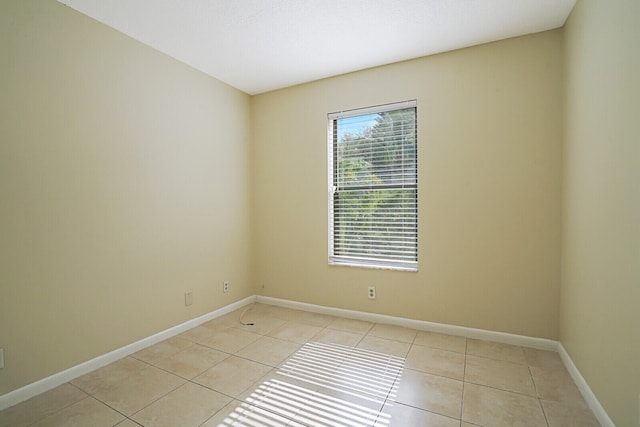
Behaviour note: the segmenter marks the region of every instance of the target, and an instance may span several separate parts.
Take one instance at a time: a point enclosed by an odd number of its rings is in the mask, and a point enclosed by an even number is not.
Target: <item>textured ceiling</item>
[[[58,0],[65,4],[152,47],[249,94],[255,94],[354,71],[456,49],[556,28],[562,27],[577,0],[168,0]]]

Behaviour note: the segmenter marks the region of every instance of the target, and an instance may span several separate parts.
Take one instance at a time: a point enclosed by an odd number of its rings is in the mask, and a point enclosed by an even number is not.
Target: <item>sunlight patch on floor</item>
[[[375,426],[384,427],[390,425],[390,416],[381,411],[385,402],[396,395],[396,382],[403,371],[404,359],[396,356],[335,344],[311,342],[306,344],[289,358],[277,372],[276,377],[263,382],[221,423],[219,427],[278,427],[307,425],[316,427],[363,426]]]

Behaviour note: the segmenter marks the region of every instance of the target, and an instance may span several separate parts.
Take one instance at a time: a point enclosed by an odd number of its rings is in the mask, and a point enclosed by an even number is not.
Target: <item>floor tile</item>
[[[587,407],[580,392],[571,377],[565,369],[561,369],[549,370],[532,366],[530,368],[531,372],[538,396],[543,399],[554,401],[563,402],[577,406]]]
[[[530,348],[523,347],[522,349],[527,363],[529,366],[533,366],[541,368],[550,369],[564,369],[564,365],[558,353],[557,352],[541,350]]]
[[[166,357],[169,357],[194,344],[192,341],[182,338],[176,336],[160,342],[154,345],[148,347],[131,355],[132,357],[150,364],[154,364],[159,360]]]
[[[300,345],[296,343],[267,336],[265,336],[254,342],[237,352],[237,356],[241,357],[274,367],[279,365],[281,363],[300,347]]]
[[[282,364],[278,370],[281,375],[291,378],[320,386],[333,377],[345,356],[353,347],[327,343],[315,342],[309,342],[304,345]]]
[[[549,425],[549,427],[600,427],[600,424],[593,414],[590,409],[582,406],[576,406],[569,404],[552,401],[541,400],[542,405]]]
[[[94,394],[94,397],[111,407],[128,416],[134,413],[183,384],[185,380],[179,377],[152,366],[148,368],[138,371],[127,377],[100,390]]]
[[[264,304],[256,304],[252,310],[253,312],[266,315],[275,318],[287,321],[293,321],[300,310],[289,309],[289,308],[272,305]]]
[[[275,315],[275,311],[283,307],[267,304],[259,303],[255,303],[249,310],[252,314],[263,315],[267,315],[271,317],[275,317],[282,318]]]
[[[63,409],[33,425],[35,427],[44,427],[75,426],[82,427],[86,426],[99,427],[110,427],[115,425],[126,418],[123,415],[95,399],[90,396],[80,401]]]
[[[306,344],[281,366],[279,374],[316,385],[347,393],[362,395],[382,401],[393,391],[395,382],[403,367],[402,359],[392,355],[374,352],[368,350],[333,344],[312,342]]]
[[[349,346],[355,346],[361,341],[364,336],[360,334],[356,334],[349,332],[342,331],[325,328],[317,334],[312,337],[310,341],[329,343],[331,343]]]
[[[69,383],[66,383],[62,385],[2,411],[0,411],[0,427],[20,427],[30,425],[56,412],[87,398],[87,394]]]
[[[207,322],[203,323],[203,326],[210,327],[234,327],[238,325],[240,321],[241,316],[245,309],[243,308],[228,313],[221,316],[215,318]]]
[[[71,381],[71,383],[87,393],[94,394],[99,391],[106,389],[116,383],[150,366],[146,363],[130,357],[126,357],[106,366],[84,375]]]
[[[352,426],[365,427],[374,425],[383,402],[371,402],[358,396],[354,396],[331,390],[323,389],[310,395],[307,403],[294,418],[296,422],[305,425],[321,427],[330,426]]]
[[[383,324],[375,324],[371,330],[369,331],[369,335],[403,342],[412,343],[417,333],[416,330],[406,328],[393,325]]]
[[[448,417],[398,403],[388,403],[384,405],[381,413],[376,422],[375,427],[382,427],[405,426],[436,427],[459,427],[461,422],[457,419]]]
[[[521,347],[507,344],[474,339],[467,339],[467,354],[515,363],[526,364],[526,361]]]
[[[514,426],[529,427],[547,427],[547,425],[539,400],[536,398],[483,386],[465,383],[462,413],[462,420],[483,426],[500,427],[510,427]]]
[[[291,321],[289,322],[281,321],[282,324],[270,331],[267,335],[272,337],[303,344],[310,340],[315,335],[320,332],[323,328],[318,326],[314,326],[306,324]]]
[[[193,379],[194,382],[229,396],[236,397],[272,369],[268,366],[255,362],[234,356],[231,356]]]
[[[390,395],[395,395],[395,382],[400,372],[391,367],[388,372],[384,369],[386,365],[378,366],[371,366],[361,363],[357,358],[353,358],[344,362],[332,372],[327,375],[325,380],[321,385],[326,389],[334,390],[340,393],[361,396],[366,399],[381,403]]]
[[[282,376],[277,374],[268,374],[262,378],[240,395],[237,399],[253,406],[276,412],[283,417],[293,419],[306,405],[310,397],[319,387]]]
[[[465,354],[422,346],[413,344],[406,358],[406,367],[412,369],[443,376],[459,380],[463,379],[465,367]]]
[[[185,426],[192,426],[196,427],[200,425],[231,401],[229,397],[196,384],[186,383],[133,415],[134,420],[144,425],[162,427]]]
[[[375,395],[366,393],[355,392],[342,388],[326,387],[322,386],[317,389],[317,394],[321,394],[335,399],[336,404],[339,408],[344,402],[345,406],[348,403],[360,408],[366,408],[368,412],[375,412],[374,420],[377,414],[382,408],[385,402],[385,398],[381,396],[384,394]]]
[[[235,327],[239,325],[239,321],[240,313],[232,312],[220,317],[211,320],[203,323],[200,326],[208,329],[215,332],[216,331],[223,330],[229,328]],[[232,318],[228,316],[235,316]]]
[[[264,312],[259,311],[256,307],[248,309],[247,311],[241,310],[236,311],[215,319],[211,322],[230,327],[236,328],[250,332],[265,335],[287,322],[286,321]]]
[[[270,306],[269,310],[270,314],[277,318],[280,318],[289,321],[294,321],[298,317],[301,310],[294,309],[283,307],[274,306]]]
[[[233,426],[233,422],[235,418],[231,416],[234,412],[236,408],[243,404],[243,402],[238,400],[232,400],[203,423],[201,427],[229,427]]]
[[[412,344],[403,342],[390,340],[369,335],[366,335],[356,347],[392,355],[403,358],[406,357]]]
[[[171,373],[182,377],[186,379],[191,379],[227,358],[229,354],[203,346],[199,344],[194,345],[170,357],[165,358],[158,361],[155,366]]]
[[[234,326],[235,327],[245,331],[262,335],[266,335],[288,322],[287,321],[273,317],[258,315],[246,315],[243,320],[245,326],[239,323]]]
[[[466,343],[467,339],[464,337],[426,331],[418,331],[414,341],[414,344],[462,353],[465,353],[466,349]]]
[[[463,385],[462,381],[455,380],[409,369],[405,369],[398,384],[397,395],[392,401],[437,413],[454,418],[459,418],[462,399],[462,395]]]
[[[319,384],[311,383],[291,375],[279,368],[274,368],[236,397],[236,400],[241,400],[256,405],[255,400],[262,396],[269,396],[269,391],[273,390],[273,395],[287,401],[287,405],[291,406],[288,410],[295,411],[296,406],[298,408],[302,407],[305,402],[300,396],[306,394],[316,391],[320,386]]]
[[[262,337],[261,335],[234,328],[225,328],[223,329],[217,330],[209,336],[200,338],[197,342],[208,347],[228,353],[233,354],[250,344],[256,341]]]
[[[479,427],[520,426],[561,427],[592,427],[598,424],[557,353],[504,344],[325,315],[263,304],[254,304],[231,312],[76,379],[58,388],[0,412],[0,427],[79,425],[133,427],[156,425],[307,427],[368,426],[385,427],[400,426]]]
[[[289,427],[291,420],[259,407],[254,406],[246,402],[238,401],[233,401],[227,405],[215,414],[202,425],[202,427],[274,427]]]
[[[525,394],[530,396],[537,397],[536,392],[528,366],[524,365],[468,355],[466,361],[466,366],[464,380],[476,384],[489,386],[509,391]]]
[[[341,330],[360,334],[364,334],[368,333],[370,329],[374,326],[374,323],[353,319],[341,318],[336,318],[327,326],[328,328]]]
[[[325,327],[327,326],[336,319],[336,317],[323,314],[303,311],[295,311],[292,316],[292,320],[297,322],[309,324],[314,326]]]
[[[207,326],[201,325],[188,330],[176,336],[178,337],[189,340],[195,343],[200,343],[204,340],[206,340],[216,333],[215,325],[214,324]],[[230,327],[222,324],[217,324],[218,329],[227,329]]]

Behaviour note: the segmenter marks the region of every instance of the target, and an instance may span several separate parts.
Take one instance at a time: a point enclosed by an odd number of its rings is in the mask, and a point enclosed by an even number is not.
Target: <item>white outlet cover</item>
[[[374,286],[370,286],[369,288],[368,286],[368,298],[371,299],[376,299],[376,290]]]

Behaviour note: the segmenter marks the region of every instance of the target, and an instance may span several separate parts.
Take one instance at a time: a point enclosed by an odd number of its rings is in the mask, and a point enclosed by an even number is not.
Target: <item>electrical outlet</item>
[[[189,291],[185,293],[185,306],[189,306],[192,305],[193,301],[193,295],[191,291]]]
[[[0,369],[3,369],[4,367],[4,349],[2,348],[0,348]]]
[[[376,299],[376,290],[375,286],[369,286],[368,289],[368,298],[371,299]]]
[[[229,288],[229,283],[228,281],[224,281],[223,284],[223,292],[228,292]]]

